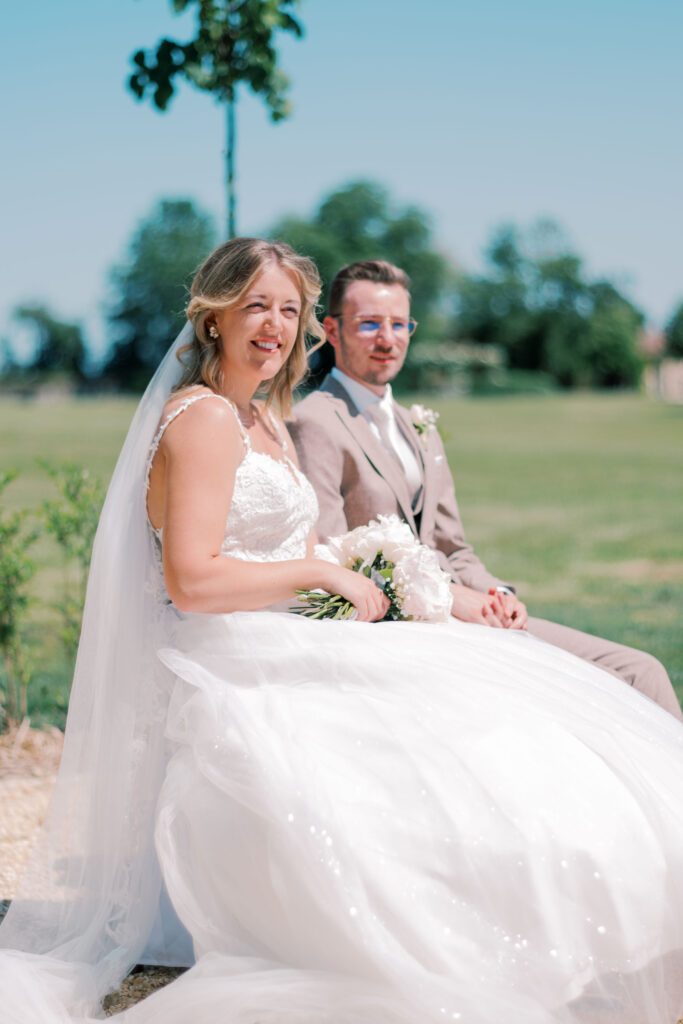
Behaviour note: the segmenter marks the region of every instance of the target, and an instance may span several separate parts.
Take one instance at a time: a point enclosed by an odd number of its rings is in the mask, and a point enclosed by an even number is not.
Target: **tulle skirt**
[[[175,982],[121,1015],[125,1024],[600,1024],[674,1024],[683,1013],[683,729],[670,715],[610,676],[525,634],[464,624],[316,622],[277,612],[184,617],[159,655],[173,688],[166,722],[170,757],[156,808],[156,849],[167,893],[192,942],[196,964]],[[88,992],[92,970],[46,958],[5,952],[0,958],[0,1019],[16,1024],[56,1024],[89,1020],[98,997]]]
[[[188,617],[160,657],[177,679],[167,727],[174,750],[158,805],[157,848],[168,893],[193,942],[198,965],[167,990],[129,1012],[129,1020],[317,1024],[462,1021],[468,1024],[578,1022],[673,1024],[683,1008],[683,729],[671,716],[611,677],[523,633],[462,624],[312,622],[295,616],[268,612]]]

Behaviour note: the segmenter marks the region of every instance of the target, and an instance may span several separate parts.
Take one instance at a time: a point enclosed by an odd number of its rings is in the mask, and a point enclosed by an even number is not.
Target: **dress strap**
[[[289,457],[287,454],[289,446],[287,440],[277,419],[267,405],[266,410],[271,424],[279,440],[283,452],[289,461]]]
[[[234,413],[240,435],[245,446],[245,455],[251,451],[251,443],[238,414],[236,407],[227,397],[211,392],[205,392],[190,396],[178,405],[160,425],[151,444],[147,458],[145,470],[145,493],[149,488],[149,481],[152,464],[162,438],[167,428],[179,415],[196,402],[208,398],[215,398],[224,402]]]

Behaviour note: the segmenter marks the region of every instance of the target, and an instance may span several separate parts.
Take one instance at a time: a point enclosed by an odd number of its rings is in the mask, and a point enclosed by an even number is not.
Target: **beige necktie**
[[[367,410],[378,429],[383,445],[396,460],[403,470],[412,493],[416,493],[421,487],[421,474],[414,453],[399,431],[391,401],[380,401],[373,405]]]

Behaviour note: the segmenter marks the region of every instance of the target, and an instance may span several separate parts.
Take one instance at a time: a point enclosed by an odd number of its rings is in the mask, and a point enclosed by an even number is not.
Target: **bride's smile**
[[[263,380],[273,378],[289,358],[297,336],[301,306],[299,290],[295,277],[275,263],[269,263],[261,272],[238,304],[216,312],[214,322],[221,339],[223,376],[226,383],[245,374],[255,382],[255,387]]]

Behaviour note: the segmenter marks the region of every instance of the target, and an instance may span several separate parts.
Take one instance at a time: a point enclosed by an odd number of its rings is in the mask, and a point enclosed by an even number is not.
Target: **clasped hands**
[[[492,587],[486,594],[461,584],[451,583],[451,590],[453,597],[452,615],[463,621],[486,625],[494,628],[527,629],[528,613],[526,607],[514,594],[501,592]]]

